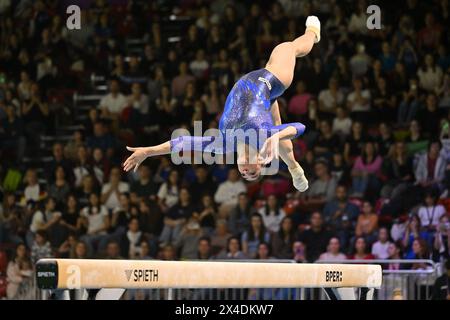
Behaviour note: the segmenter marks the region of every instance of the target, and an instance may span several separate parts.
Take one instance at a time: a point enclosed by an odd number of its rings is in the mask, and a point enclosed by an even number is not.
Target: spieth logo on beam
[[[132,281],[135,282],[158,282],[158,270],[156,269],[129,269],[124,271],[128,282]]]

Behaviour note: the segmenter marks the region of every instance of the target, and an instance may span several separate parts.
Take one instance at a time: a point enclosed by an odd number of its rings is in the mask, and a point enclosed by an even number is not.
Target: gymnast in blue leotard
[[[243,76],[235,83],[226,100],[223,113],[219,123],[219,134],[212,136],[179,136],[157,146],[138,148],[126,148],[134,153],[124,163],[124,171],[136,169],[142,161],[151,156],[183,151],[198,151],[218,153],[237,152],[237,160],[238,168],[244,178],[248,180],[255,180],[260,176],[263,166],[279,156],[286,163],[291,174],[295,188],[302,192],[308,188],[308,182],[301,167],[294,157],[291,139],[298,137],[305,131],[305,126],[299,122],[281,124],[281,120],[276,99],[289,87],[292,82],[296,58],[308,54],[316,42],[320,41],[320,22],[314,15],[307,18],[305,34],[290,42],[284,42],[275,47],[265,68],[253,71]],[[254,133],[253,136],[247,132]]]

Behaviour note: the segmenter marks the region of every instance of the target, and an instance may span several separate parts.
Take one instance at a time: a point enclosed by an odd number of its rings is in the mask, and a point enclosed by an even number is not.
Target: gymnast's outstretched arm
[[[196,151],[209,152],[208,147],[212,145],[215,140],[215,136],[180,136],[176,138],[155,146],[131,148],[127,146],[127,150],[131,151],[134,153],[127,158],[123,165],[124,170],[128,172],[133,168],[135,172],[139,166],[145,159],[149,157],[169,154],[173,152],[188,151]],[[212,150],[216,153],[221,153],[221,149],[217,148]]]

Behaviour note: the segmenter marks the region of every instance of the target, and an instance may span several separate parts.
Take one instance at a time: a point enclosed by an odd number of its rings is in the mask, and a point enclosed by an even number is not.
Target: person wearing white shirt
[[[327,251],[325,252],[320,255],[318,261],[340,261],[345,260],[347,259],[346,255],[340,252],[340,242],[338,238],[334,237],[332,237],[329,241],[329,243],[327,247]]]
[[[371,252],[375,257],[377,259],[388,259],[389,257],[389,250],[388,250],[391,243],[388,239],[388,230],[385,228],[381,228],[379,229],[378,240],[372,246],[372,248]]]
[[[333,133],[340,135],[346,136],[350,135],[351,128],[352,124],[352,120],[346,115],[344,108],[340,107],[336,108],[336,113],[337,117],[333,119],[332,130]]]
[[[236,206],[238,202],[238,197],[241,192],[247,192],[246,187],[244,183],[240,179],[238,171],[236,168],[231,168],[228,173],[228,179],[224,182],[219,185],[217,190],[214,196],[214,200],[221,205],[224,205],[228,207]]]
[[[425,65],[420,68],[417,72],[417,75],[419,79],[419,84],[421,88],[429,92],[434,92],[441,86],[443,78],[443,71],[439,66],[435,64],[433,56],[430,54],[425,55]]]
[[[121,178],[121,170],[116,167],[111,170],[110,174],[110,178],[109,182],[103,185],[101,193],[102,193],[101,197],[101,201],[105,206],[106,208],[111,210],[119,206],[120,204],[119,198],[121,193],[129,192],[129,184],[120,180]]]
[[[319,106],[320,111],[330,113],[334,113],[335,108],[340,105],[344,102],[344,95],[340,89],[339,90],[339,85],[337,79],[333,78],[329,80],[329,88],[321,91],[318,96]]]
[[[123,110],[127,105],[127,100],[125,96],[120,92],[119,83],[117,80],[111,80],[110,85],[110,93],[109,93],[101,99],[99,106],[102,112],[102,116],[108,118],[114,118],[118,117]]]
[[[362,80],[358,78],[353,80],[354,90],[348,95],[347,100],[348,107],[351,112],[366,112],[370,111],[370,100],[371,96],[369,90],[363,88]]]
[[[442,216],[446,214],[446,210],[442,205],[438,205],[436,196],[431,192],[427,192],[425,196],[425,205],[421,206],[418,211],[418,215],[420,219],[421,225],[422,227],[427,228],[432,230],[436,230],[436,229],[439,224],[439,220]]]
[[[80,240],[85,242],[88,248],[90,256],[97,252],[105,249],[108,241],[107,231],[110,225],[109,216],[108,211],[105,206],[100,204],[99,197],[96,193],[91,193],[89,200],[89,205],[83,208],[80,213],[82,224],[87,230],[86,234],[81,237]],[[98,249],[99,250],[94,251],[96,244]]]
[[[138,111],[142,115],[147,115],[149,111],[149,102],[148,97],[147,95],[142,93],[141,84],[136,82],[132,84],[131,89],[131,93],[129,97],[128,98],[128,105],[132,107],[133,109]]]
[[[278,232],[280,228],[280,224],[282,220],[286,215],[283,209],[279,207],[277,199],[274,195],[269,195],[267,200],[267,204],[263,207],[259,209],[259,212],[262,216],[264,224],[269,231],[274,233]]]
[[[201,49],[196,52],[196,56],[194,61],[190,62],[189,67],[193,75],[197,78],[203,78],[205,77],[205,73],[209,68],[209,64],[207,60],[205,58],[205,53],[203,49]]]
[[[39,185],[36,171],[33,169],[28,169],[25,176],[25,180],[27,184],[27,185],[24,190],[24,196],[26,201],[32,200],[35,201],[39,201],[41,189],[40,185]]]

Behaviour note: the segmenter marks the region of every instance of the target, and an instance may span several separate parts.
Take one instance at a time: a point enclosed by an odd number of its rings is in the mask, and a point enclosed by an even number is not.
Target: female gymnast
[[[274,48],[267,63],[265,68],[250,72],[239,79],[230,92],[226,100],[224,111],[219,122],[219,129],[222,134],[224,148],[222,153],[231,152],[237,152],[237,162],[238,168],[243,178],[250,181],[258,178],[261,174],[263,167],[279,156],[287,165],[293,179],[293,186],[302,193],[308,189],[308,181],[304,175],[304,171],[295,159],[291,139],[295,138],[304,133],[305,127],[302,123],[292,123],[282,124],[277,99],[290,85],[293,79],[296,58],[304,56],[310,52],[314,44],[320,41],[320,20],[314,16],[309,16],[306,21],[306,30],[304,34],[293,41],[281,43]],[[125,171],[134,170],[148,157],[183,151],[198,151],[220,153],[217,148],[210,149],[215,143],[215,136],[182,136],[156,146],[133,148],[127,146],[128,150],[134,152],[126,160],[123,165]],[[239,129],[246,130],[251,129],[266,133],[268,138],[263,141],[236,140],[230,141],[229,133]]]

